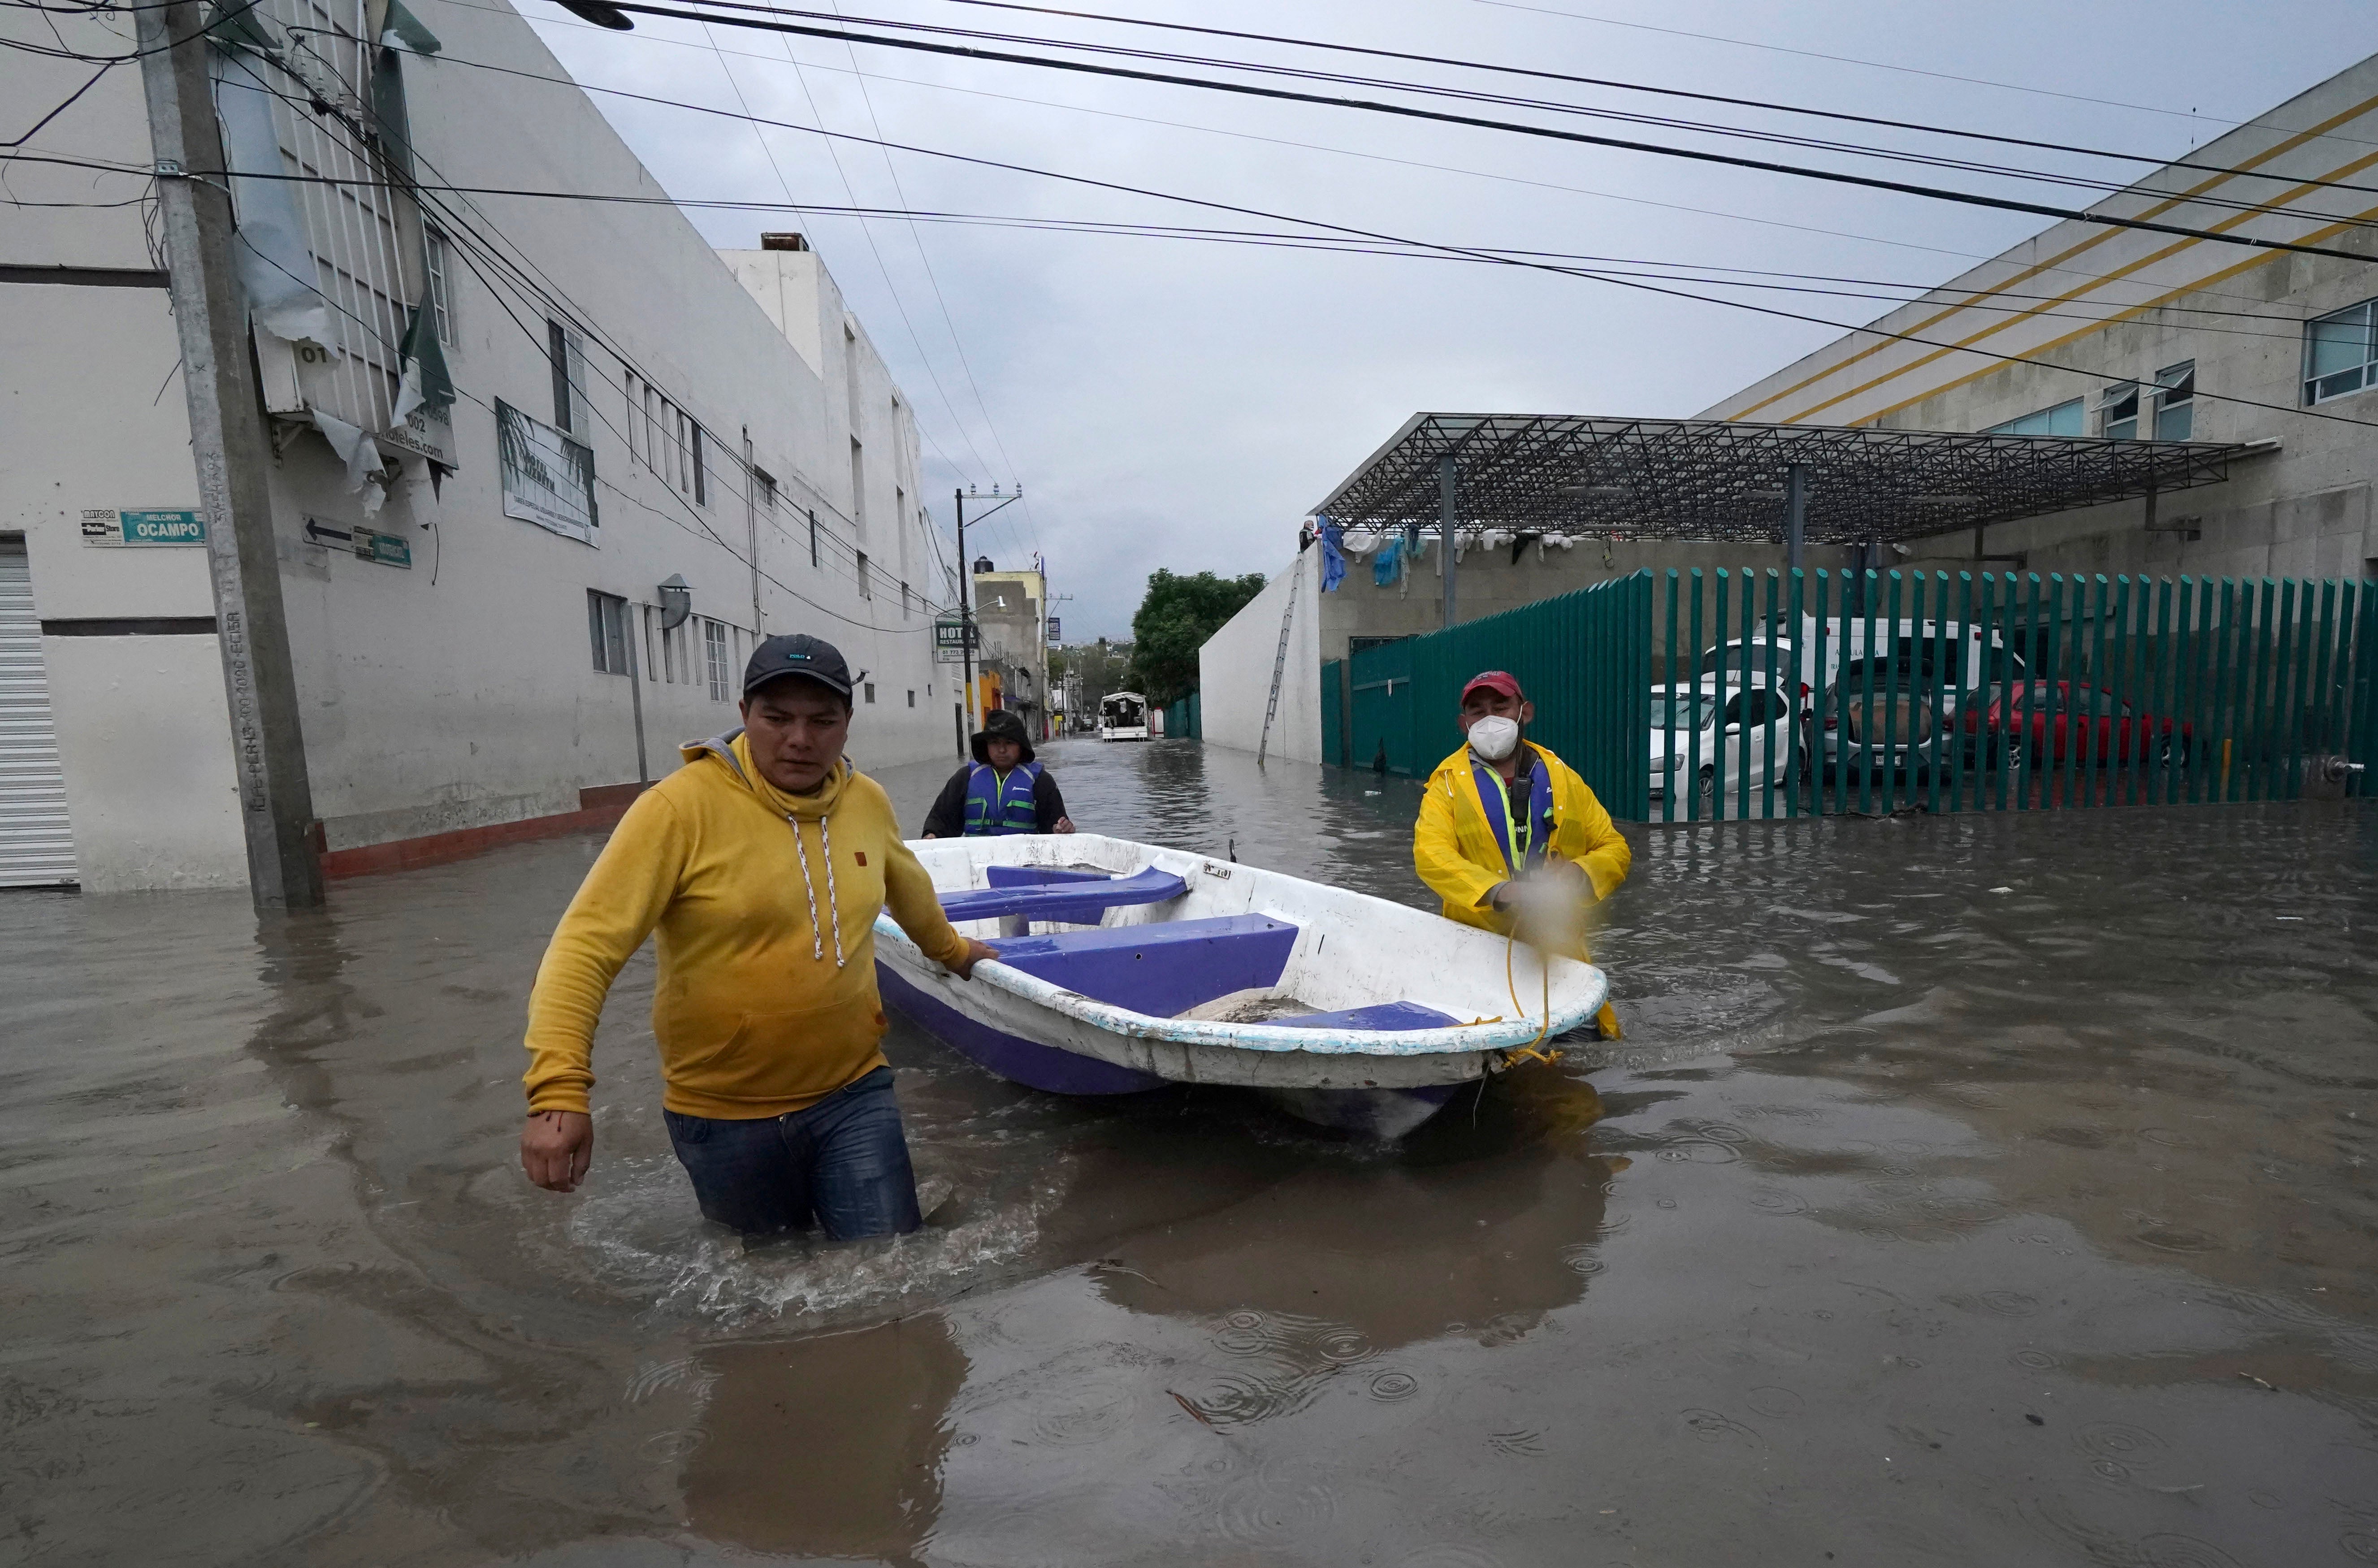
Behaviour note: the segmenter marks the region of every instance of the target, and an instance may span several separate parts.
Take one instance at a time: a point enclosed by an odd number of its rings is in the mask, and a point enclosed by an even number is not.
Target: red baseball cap
[[[1516,701],[1524,700],[1522,690],[1516,677],[1507,672],[1497,670],[1488,670],[1474,676],[1462,688],[1459,700],[1465,702],[1471,692],[1483,688],[1495,691]]]

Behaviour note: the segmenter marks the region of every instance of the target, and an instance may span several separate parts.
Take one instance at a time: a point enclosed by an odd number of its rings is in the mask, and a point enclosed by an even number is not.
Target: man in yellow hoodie
[[[963,976],[994,950],[957,933],[944,916],[927,874],[902,841],[887,794],[845,759],[854,679],[838,650],[814,637],[770,637],[755,649],[743,677],[742,728],[682,749],[686,765],[636,799],[585,879],[553,935],[530,999],[522,1167],[537,1186],[567,1193],[586,1175],[594,1143],[588,1100],[593,1035],[607,991],[623,963],[656,929],[659,970],[652,1018],[662,1060],[664,1120],[706,1217],[751,1234],[819,1227],[833,1239],[913,1230],[920,1223],[913,1175],[880,1038],[885,1028],[873,967],[873,921],[885,908],[924,952]]]
[[[1589,956],[1582,936],[1582,907],[1609,896],[1625,880],[1632,851],[1588,784],[1550,750],[1523,737],[1535,714],[1515,676],[1499,670],[1481,673],[1463,687],[1458,721],[1466,744],[1434,769],[1415,827],[1415,870],[1440,900],[1447,918],[1501,934],[1511,933],[1519,918],[1519,881],[1544,882],[1575,903],[1565,912],[1579,917],[1555,921],[1555,951],[1583,961]],[[1596,1020],[1604,1038],[1619,1038],[1617,1017],[1606,1002]]]

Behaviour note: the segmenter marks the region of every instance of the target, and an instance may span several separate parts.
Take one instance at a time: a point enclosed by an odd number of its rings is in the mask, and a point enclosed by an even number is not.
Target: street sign
[[[206,523],[202,511],[186,509],[86,509],[79,514],[82,543],[94,545],[205,545]]]
[[[953,664],[964,664],[969,648],[979,648],[979,630],[959,616],[938,617],[934,624],[934,663]]]

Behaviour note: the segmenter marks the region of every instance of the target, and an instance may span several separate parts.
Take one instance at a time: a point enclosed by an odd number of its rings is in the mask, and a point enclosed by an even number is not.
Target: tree
[[[1187,694],[1198,683],[1198,649],[1265,588],[1267,580],[1260,572],[1225,579],[1208,571],[1186,577],[1160,568],[1149,577],[1146,595],[1133,621],[1135,645],[1134,666],[1141,693],[1153,704],[1165,705]]]

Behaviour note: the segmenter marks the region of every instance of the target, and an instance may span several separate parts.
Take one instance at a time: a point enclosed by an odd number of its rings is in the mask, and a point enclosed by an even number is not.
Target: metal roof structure
[[[1785,537],[1787,471],[1801,464],[1806,490],[1805,539],[1820,545],[1896,541],[2222,482],[2232,461],[2269,446],[1954,433],[1698,420],[1500,414],[1418,413],[1315,509],[1349,530],[1384,532],[1440,523],[1442,460],[1454,461],[1456,528],[1627,538],[1781,542]]]

